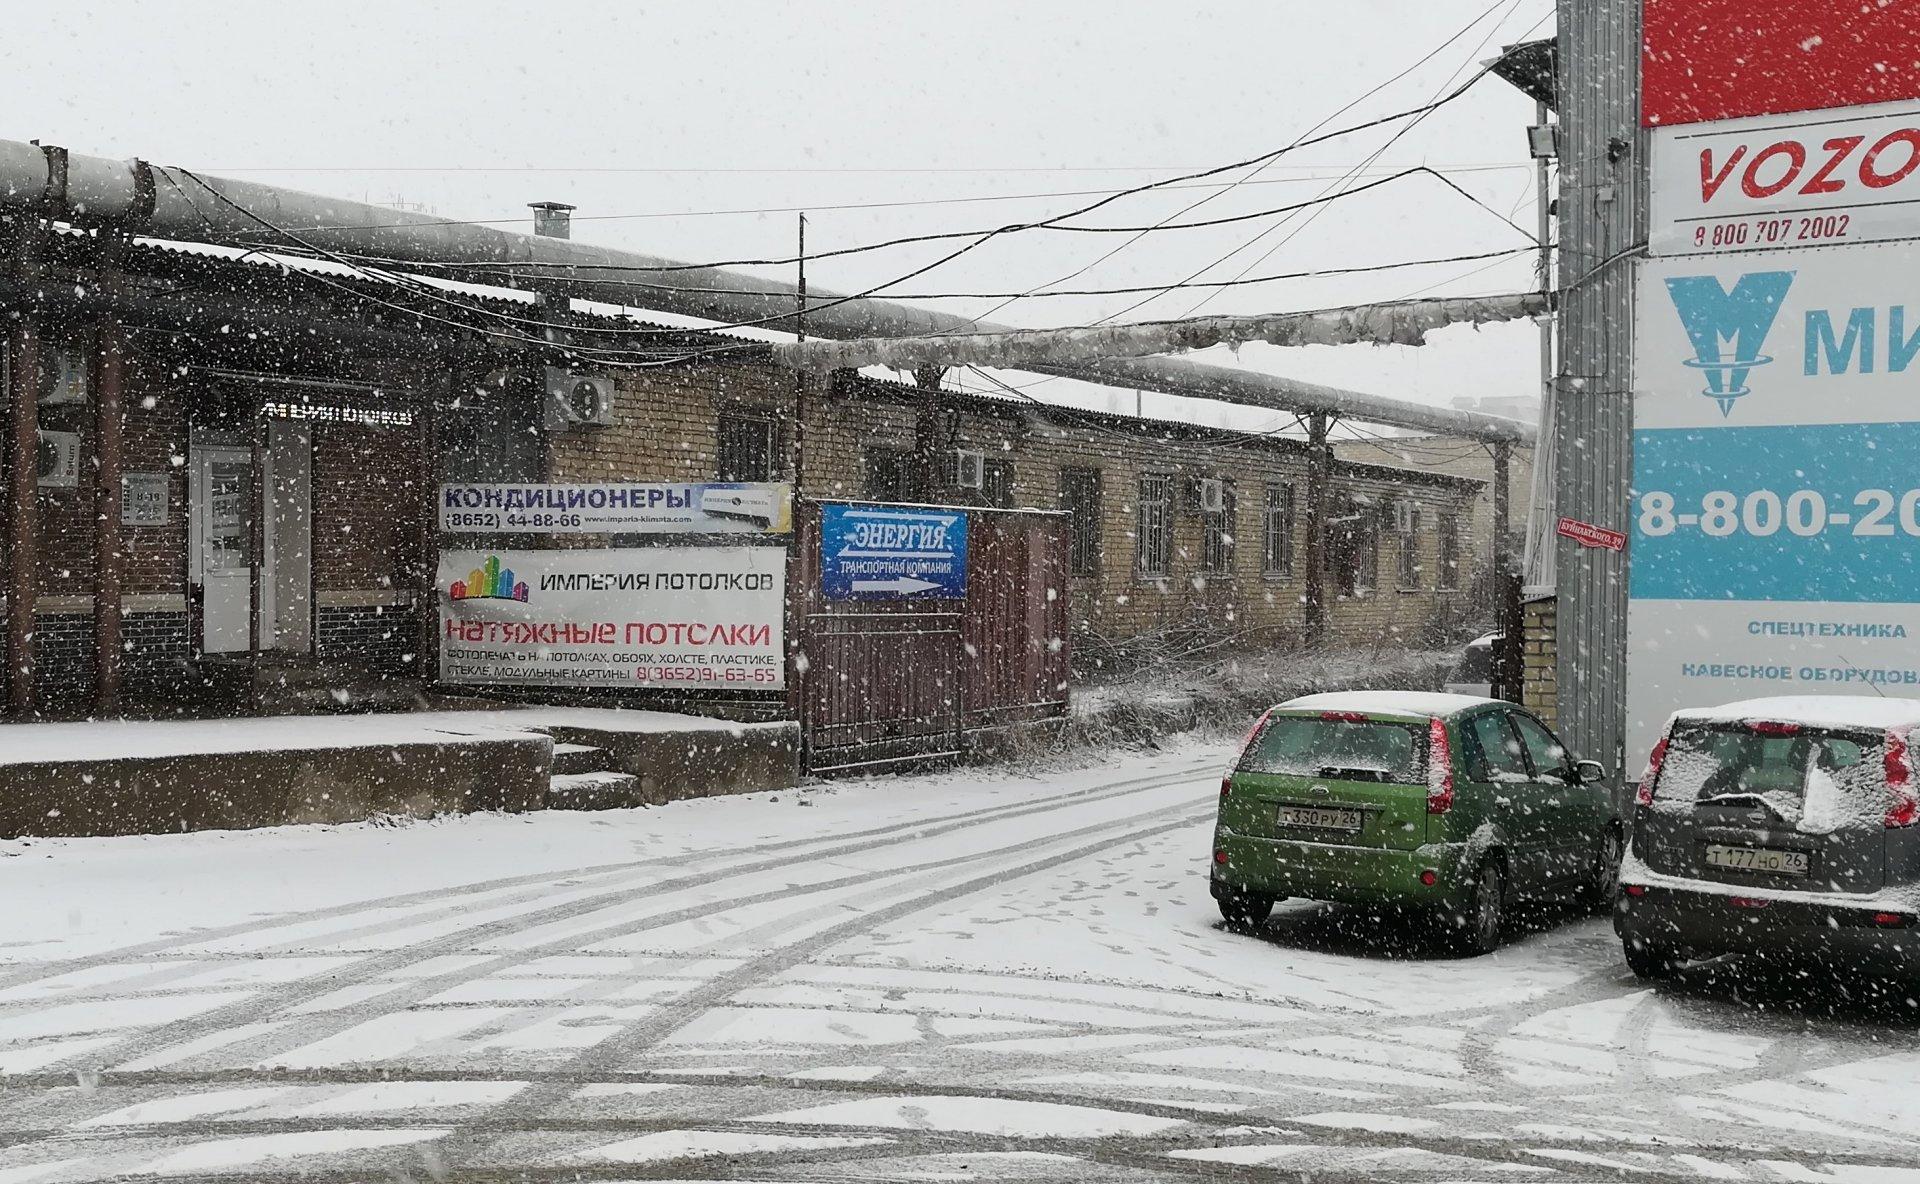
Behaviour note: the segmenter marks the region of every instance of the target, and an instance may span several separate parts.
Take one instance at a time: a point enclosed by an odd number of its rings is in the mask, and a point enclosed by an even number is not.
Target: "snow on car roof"
[[[1471,708],[1499,701],[1477,696],[1432,692],[1396,691],[1347,691],[1315,694],[1293,699],[1279,705],[1280,709],[1322,710],[1409,715],[1431,717],[1447,717]]]
[[[1786,696],[1750,699],[1707,708],[1684,708],[1674,714],[1676,719],[1716,722],[1763,720],[1798,723],[1816,727],[1897,728],[1920,727],[1920,701],[1915,699],[1833,695],[1829,696]]]

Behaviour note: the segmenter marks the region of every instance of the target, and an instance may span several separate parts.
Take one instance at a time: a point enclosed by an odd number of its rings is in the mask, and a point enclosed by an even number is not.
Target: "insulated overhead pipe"
[[[67,156],[69,208],[76,222],[111,222],[153,206],[142,231],[158,239],[297,250],[289,234],[322,251],[426,265],[459,280],[505,286],[510,282],[590,300],[657,310],[719,322],[764,322],[767,328],[792,333],[797,290],[793,285],[720,269],[660,270],[686,267],[673,260],[561,239],[521,234],[262,184],[188,174],[179,169],[73,154]],[[1157,357],[1035,369],[1085,381],[1300,413],[1320,413],[1480,440],[1534,443],[1532,426],[1500,417],[1417,404],[1239,369]],[[834,304],[840,295],[814,288],[810,292],[805,326],[811,336],[837,338],[926,336],[947,332],[1011,332],[1008,327],[872,298]],[[48,156],[38,146],[0,140],[0,208],[22,209],[39,203],[48,185]],[[510,281],[490,266],[514,265]]]

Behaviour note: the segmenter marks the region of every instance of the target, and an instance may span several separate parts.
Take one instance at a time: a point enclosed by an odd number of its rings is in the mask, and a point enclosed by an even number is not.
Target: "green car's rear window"
[[[1247,747],[1237,771],[1345,780],[1416,784],[1425,782],[1426,730],[1409,724],[1314,716],[1274,715]]]

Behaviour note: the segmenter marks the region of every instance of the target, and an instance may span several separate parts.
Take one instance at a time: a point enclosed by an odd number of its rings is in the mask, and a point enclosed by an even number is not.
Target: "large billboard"
[[[786,550],[773,546],[663,547],[617,549],[443,551],[439,563],[440,678],[447,683],[636,688],[773,689],[784,687],[784,593]]]
[[[1920,401],[1920,300],[1908,305],[1920,259],[1920,243],[1650,260],[1642,266],[1637,325],[1628,682],[1628,758],[1642,760],[1672,709],[1766,694],[1831,693],[1920,695]]]
[[[1642,117],[1647,126],[1665,126],[1872,104],[1920,97],[1920,2],[1902,0],[1646,0],[1643,6]]]

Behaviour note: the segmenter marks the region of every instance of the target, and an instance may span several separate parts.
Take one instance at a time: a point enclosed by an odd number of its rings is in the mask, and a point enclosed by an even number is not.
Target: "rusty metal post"
[[[451,405],[459,388],[461,369],[451,364],[444,373],[442,388],[444,400],[428,388],[419,404],[417,427],[424,512],[420,528],[422,534],[416,584],[420,598],[418,607],[420,640],[416,661],[419,680],[424,687],[438,680],[439,587],[438,578],[440,540],[440,479],[443,471],[440,453],[439,412],[443,404]]]
[[[1325,600],[1325,560],[1324,551],[1331,452],[1328,437],[1330,422],[1326,413],[1315,413],[1308,420],[1308,462],[1306,500],[1307,516],[1303,568],[1305,622],[1309,643],[1324,641],[1327,628]]]
[[[96,329],[95,429],[96,479],[95,489],[94,658],[94,706],[97,713],[110,714],[117,709],[123,676],[122,607],[125,563],[124,534],[121,509],[123,461],[123,415],[129,343],[127,331],[116,322],[106,322]]]
[[[36,705],[32,644],[38,569],[38,432],[37,413],[41,368],[41,340],[37,318],[30,314],[23,318],[12,334],[9,405],[9,500],[7,522],[8,549],[6,656],[9,710],[18,717],[30,714]]]
[[[1491,563],[1496,601],[1496,629],[1502,637],[1495,649],[1495,666],[1492,692],[1494,697],[1518,702],[1520,696],[1522,640],[1520,636],[1520,574],[1513,560],[1510,544],[1510,444],[1498,441],[1492,447],[1493,466]]]

